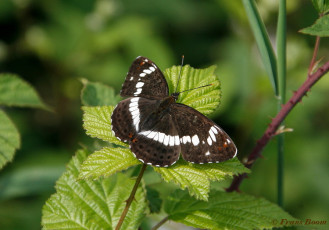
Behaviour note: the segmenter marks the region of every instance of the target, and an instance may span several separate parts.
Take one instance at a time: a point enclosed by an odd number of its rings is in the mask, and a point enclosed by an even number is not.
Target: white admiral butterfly
[[[124,83],[120,95],[123,97],[129,97],[118,104],[114,110],[112,116],[112,130],[117,138],[125,142],[129,142],[131,150],[140,161],[147,164],[159,167],[167,167],[174,164],[179,158],[181,152],[183,158],[187,161],[200,164],[207,163],[218,163],[235,157],[237,153],[237,148],[229,136],[217,125],[211,120],[196,110],[184,104],[176,103],[179,93],[174,93],[169,97],[168,85],[163,74],[153,62],[144,57],[137,57],[131,66]]]

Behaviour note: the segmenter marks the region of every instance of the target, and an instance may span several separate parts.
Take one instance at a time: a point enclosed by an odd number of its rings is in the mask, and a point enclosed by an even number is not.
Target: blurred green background
[[[132,61],[139,55],[151,58],[161,69],[180,64],[181,54],[185,54],[185,63],[197,68],[207,67],[214,64],[218,66],[216,71],[222,82],[222,104],[212,118],[229,133],[239,149],[238,158],[243,161],[264,131],[271,118],[275,116],[277,104],[272,88],[264,69],[241,2],[235,1],[160,0],[156,1],[138,0],[54,0],[50,1],[32,0],[0,0],[0,72],[10,72],[18,74],[33,85],[47,104],[53,108],[54,112],[30,109],[5,108],[22,135],[22,144],[13,161],[0,172],[0,229],[40,229],[41,210],[44,203],[54,191],[54,183],[65,169],[65,165],[79,146],[92,144],[94,140],[86,136],[82,127],[82,113],[80,109],[81,78],[110,84],[118,92]],[[295,130],[286,134],[285,142],[286,155],[285,159],[284,208],[298,219],[329,220],[329,105],[329,80],[327,74],[311,91],[286,120],[286,126]],[[287,2],[288,35],[287,60],[288,69],[287,88],[287,98],[300,86],[307,76],[307,71],[313,50],[315,38],[297,32],[317,20],[317,14],[309,0]],[[257,161],[250,176],[241,186],[241,191],[257,196],[262,196],[275,203],[277,186],[276,175],[276,139],[265,148],[264,158]],[[278,1],[264,0],[257,2],[260,12],[273,41],[275,36]],[[329,42],[323,38],[318,56],[328,60]],[[329,223],[317,228],[329,229]]]

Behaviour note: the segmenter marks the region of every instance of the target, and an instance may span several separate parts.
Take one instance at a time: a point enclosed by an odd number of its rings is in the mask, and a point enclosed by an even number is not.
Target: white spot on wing
[[[208,150],[205,154],[206,156],[210,155],[210,152]]]
[[[155,69],[152,65],[149,69],[153,72],[155,71]]]
[[[175,136],[169,136],[169,144],[170,146],[174,146],[175,144]]]
[[[144,82],[139,82],[136,84],[136,88],[141,88],[144,84]]]
[[[207,140],[208,144],[211,145],[212,145],[212,142],[211,137],[208,137]]]
[[[137,88],[136,92],[134,93],[134,97],[135,96],[139,95],[142,91],[142,88]]]
[[[216,128],[215,127],[217,126],[212,126],[211,129],[214,133],[214,134],[218,134],[218,132]]]
[[[167,146],[169,143],[169,135],[165,135],[164,139],[163,144]]]
[[[148,69],[144,69],[143,72],[147,74],[153,73],[152,72],[152,71]]]
[[[141,161],[143,163],[145,162],[141,159],[138,160]]]
[[[140,75],[138,76],[142,77],[146,76],[146,73],[140,73]]]
[[[216,138],[212,130],[210,128],[209,132],[211,139],[215,142],[216,142]]]
[[[175,145],[179,145],[180,144],[180,140],[178,135],[176,135],[175,138]]]
[[[158,141],[161,143],[165,142],[164,141],[164,138],[165,134],[160,132],[159,133],[159,137]]]
[[[194,135],[192,138],[192,142],[194,146],[196,146],[200,143],[199,139],[197,135]]]

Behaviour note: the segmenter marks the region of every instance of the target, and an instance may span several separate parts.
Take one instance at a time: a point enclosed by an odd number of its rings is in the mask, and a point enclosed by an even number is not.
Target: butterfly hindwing
[[[125,81],[122,86],[122,89],[120,95],[123,97],[130,97],[135,96],[149,98],[163,98],[169,95],[168,89],[168,85],[164,76],[159,68],[150,60],[144,57],[137,57],[132,64],[126,77]]]
[[[194,163],[218,163],[232,158],[236,155],[237,151],[236,147],[230,137],[215,123],[196,110],[183,104],[176,103],[171,105],[170,113],[172,114],[179,135],[182,155],[185,160]]]
[[[173,121],[169,113],[165,113],[162,117],[152,128],[148,128],[144,129],[136,135],[135,139],[130,143],[131,150],[139,160],[146,164],[161,167],[167,167],[175,163],[179,158],[181,150],[180,149],[179,137]]]

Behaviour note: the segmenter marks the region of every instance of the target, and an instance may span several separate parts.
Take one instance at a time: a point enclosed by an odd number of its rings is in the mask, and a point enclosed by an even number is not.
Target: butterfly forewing
[[[237,151],[236,147],[231,139],[219,126],[196,110],[183,104],[176,103],[171,105],[170,113],[172,114],[180,138],[181,150],[183,158],[189,162],[202,164],[203,163],[218,163],[232,158],[236,155]]]
[[[162,98],[168,96],[168,86],[166,81],[162,73],[158,67],[150,60],[144,57],[137,57],[131,66],[124,83],[123,84],[122,89],[120,95],[124,97],[130,97],[135,96],[149,98]]]

